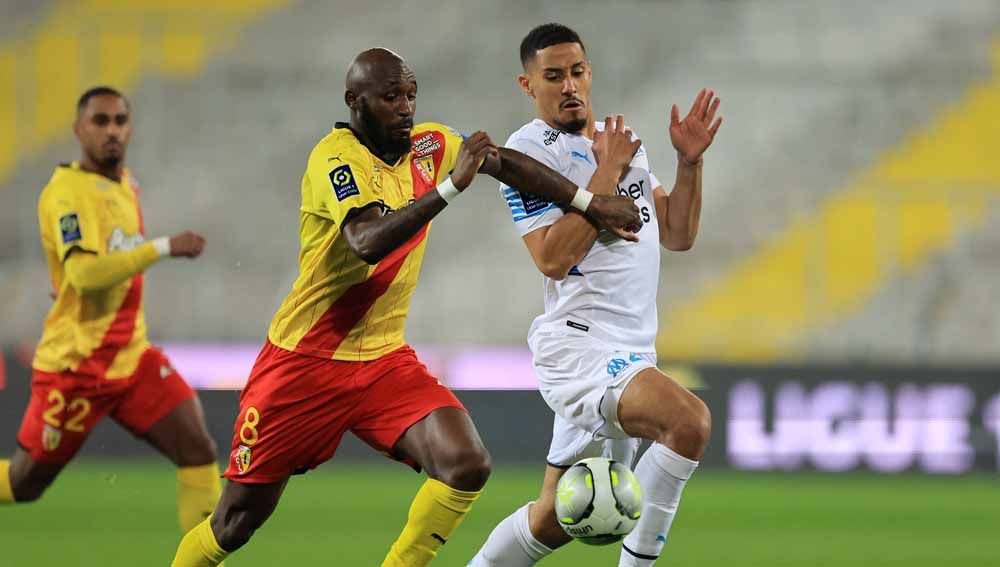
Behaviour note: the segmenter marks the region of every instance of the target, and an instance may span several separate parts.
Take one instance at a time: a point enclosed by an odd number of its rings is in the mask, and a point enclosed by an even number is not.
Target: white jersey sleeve
[[[501,184],[500,189],[501,194],[505,200],[519,234],[523,236],[538,229],[552,225],[563,216],[563,211],[559,206],[532,194],[521,191],[517,188]],[[518,151],[527,155],[556,171],[561,172],[558,155],[542,144],[527,137],[520,137],[521,131],[514,133],[508,141],[505,147]]]

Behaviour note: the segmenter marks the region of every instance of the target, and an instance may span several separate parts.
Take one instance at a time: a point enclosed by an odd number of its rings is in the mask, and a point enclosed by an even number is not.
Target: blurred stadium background
[[[70,128],[76,96],[88,86],[108,83],[130,94],[137,128],[127,160],[142,184],[147,231],[154,235],[192,227],[209,239],[205,257],[151,269],[146,304],[151,339],[165,344],[178,369],[201,388],[211,428],[221,447],[228,447],[239,390],[274,311],[295,277],[299,183],[309,149],[344,113],[342,80],[351,57],[368,46],[385,45],[407,58],[421,85],[417,118],[442,121],[465,132],[484,128],[499,143],[533,114],[516,84],[518,42],[533,25],[556,20],[579,30],[593,62],[595,113],[623,112],[647,145],[654,171],[671,180],[675,160],[665,131],[670,103],[688,105],[702,85],[718,89],[726,122],[706,160],[705,201],[698,244],[691,252],[663,254],[660,362],[708,401],[716,421],[712,447],[688,492],[663,565],[999,565],[1000,370],[1000,4],[996,0],[770,1],[331,2],[272,0],[0,1],[0,357],[0,452],[9,455],[28,394],[30,357],[49,303],[46,269],[38,240],[36,198],[55,164],[78,155]],[[484,500],[435,565],[462,566],[498,519],[536,493],[552,417],[535,391],[524,338],[530,320],[541,310],[540,277],[514,231],[493,183],[483,179],[436,221],[408,324],[408,338],[445,382],[460,390],[497,462]],[[106,423],[40,504],[0,510],[0,565],[131,565],[123,548],[150,550],[149,565],[165,565],[176,543],[171,467],[136,440]],[[294,484],[274,520],[231,565],[376,565],[402,523],[417,477],[349,442],[338,459]],[[613,564],[616,551],[569,548],[543,563],[554,566]]]

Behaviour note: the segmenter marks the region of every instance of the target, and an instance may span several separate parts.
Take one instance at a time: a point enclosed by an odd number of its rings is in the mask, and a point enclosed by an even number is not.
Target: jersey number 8
[[[260,422],[260,415],[258,410],[254,407],[249,407],[245,413],[244,420],[240,429],[239,433],[241,441],[248,446],[254,445],[259,439],[259,434],[257,428]]]

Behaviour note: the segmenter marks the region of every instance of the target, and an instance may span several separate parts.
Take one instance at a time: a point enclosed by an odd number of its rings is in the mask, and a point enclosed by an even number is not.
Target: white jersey
[[[544,277],[544,313],[534,320],[528,337],[539,331],[560,332],[571,331],[584,332],[619,351],[653,354],[657,325],[656,296],[659,278],[659,234],[652,191],[659,183],[649,170],[645,147],[640,147],[617,191],[634,199],[644,223],[638,234],[639,242],[627,242],[603,230],[591,249],[561,282]],[[540,119],[535,119],[512,134],[507,141],[506,147],[522,152],[548,166],[582,188],[586,189],[597,166],[591,140],[582,135],[566,133],[552,128]],[[560,207],[535,196],[501,184],[500,190],[512,214],[517,228],[522,236],[556,222],[564,213]],[[603,130],[603,123],[597,122],[597,130]]]

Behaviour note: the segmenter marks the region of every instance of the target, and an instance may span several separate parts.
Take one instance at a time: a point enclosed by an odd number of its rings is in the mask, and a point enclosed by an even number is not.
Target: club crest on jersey
[[[57,450],[60,445],[62,433],[59,429],[45,423],[42,433],[42,446],[45,451],[49,452]]]
[[[238,447],[237,453],[235,457],[236,465],[239,473],[244,474],[249,470],[251,462],[251,449],[249,446],[240,444]]]
[[[426,184],[431,185],[433,184],[434,174],[434,159],[432,155],[416,158],[414,162],[418,171]]]
[[[82,236],[78,215],[75,213],[69,213],[59,218],[59,225],[63,244],[81,240]]]
[[[428,132],[413,141],[413,152],[415,156],[420,157],[426,156],[441,148],[441,142],[436,132]]]
[[[360,191],[355,181],[354,175],[349,165],[345,164],[334,169],[328,174],[336,197],[338,201],[342,201],[348,197],[360,195]]]
[[[609,375],[613,377],[617,377],[619,373],[631,364],[625,360],[621,358],[616,358],[609,361],[607,367],[607,371]]]

